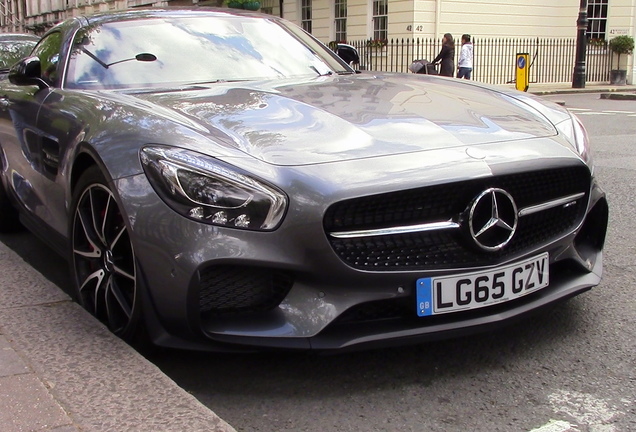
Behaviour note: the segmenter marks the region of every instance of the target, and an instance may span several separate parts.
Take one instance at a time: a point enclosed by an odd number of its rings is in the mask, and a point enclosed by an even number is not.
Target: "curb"
[[[0,242],[0,258],[4,265],[0,285],[0,422],[3,432],[38,430],[55,432],[148,431],[237,432],[233,428],[124,342],[115,336],[51,282],[35,271],[8,247]]]
[[[621,92],[619,93],[602,93],[600,96],[601,99],[626,100],[636,100],[636,92],[632,93],[627,93]]]
[[[636,86],[623,86],[619,87],[601,86],[592,86],[584,88],[578,89],[564,87],[558,88],[548,88],[540,89],[542,88],[534,89],[530,88],[527,92],[537,95],[568,94],[589,93],[606,93],[610,95],[632,94],[628,92],[636,92]],[[618,99],[614,97],[604,97],[611,99]]]

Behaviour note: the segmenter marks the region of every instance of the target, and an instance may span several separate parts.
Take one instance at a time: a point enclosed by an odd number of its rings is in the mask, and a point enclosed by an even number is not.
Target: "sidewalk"
[[[121,431],[230,432],[235,430],[185,391],[129,346],[114,336],[57,287],[35,271],[4,244],[0,242],[0,258],[6,271],[0,279],[0,429],[4,432],[37,431],[71,432],[84,431]]]
[[[70,432],[85,431],[114,432],[147,431],[230,432],[235,430],[168,378],[155,366],[109,332],[57,287],[40,275],[5,245],[0,242],[0,258],[8,271],[0,277],[0,429],[4,432],[39,431]],[[570,84],[531,84],[528,92],[539,95],[551,95],[569,93],[600,92],[613,99],[626,98],[636,100],[636,86],[612,86],[605,84],[588,84],[585,89],[572,89]]]
[[[533,94],[542,96],[546,95],[565,94],[588,93],[601,93],[605,95],[601,98],[614,99],[623,99],[636,100],[636,85],[617,86],[605,83],[587,83],[584,89],[576,89],[572,88],[571,83],[548,83],[534,84],[530,83],[528,92]],[[514,86],[509,87],[514,89]]]

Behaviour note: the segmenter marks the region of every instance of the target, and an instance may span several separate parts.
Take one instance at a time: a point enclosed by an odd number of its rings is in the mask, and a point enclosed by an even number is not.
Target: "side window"
[[[59,67],[60,53],[62,38],[61,33],[56,32],[50,34],[40,41],[33,51],[31,55],[39,57],[41,65],[41,78],[51,86],[57,86],[61,72],[58,68]]]

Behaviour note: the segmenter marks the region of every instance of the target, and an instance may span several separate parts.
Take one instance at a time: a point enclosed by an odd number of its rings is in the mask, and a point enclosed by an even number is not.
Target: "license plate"
[[[548,286],[549,282],[549,256],[547,252],[539,256],[492,270],[440,277],[418,279],[416,287],[418,316],[428,316],[475,309],[509,301],[531,293]]]

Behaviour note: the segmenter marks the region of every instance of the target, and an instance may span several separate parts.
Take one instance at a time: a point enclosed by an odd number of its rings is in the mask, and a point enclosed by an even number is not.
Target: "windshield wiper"
[[[157,60],[157,58],[154,54],[148,53],[140,53],[135,56],[135,57],[127,59],[121,60],[108,64],[107,67],[117,64],[134,60],[141,62],[153,62]]]
[[[106,69],[108,69],[109,66],[91,52],[85,48],[83,47],[81,47],[82,52],[86,54],[95,61]]]
[[[148,53],[141,53],[136,55],[135,57],[121,60],[107,64],[100,59],[94,54],[82,46],[81,48],[82,51],[99,64],[106,69],[113,65],[134,60],[142,62],[152,62],[157,60],[157,58],[154,54]]]
[[[334,73],[330,70],[324,73],[322,73],[313,65],[308,66],[317,73],[319,77],[328,76],[332,75]]]
[[[194,86],[211,84],[224,83],[229,83],[240,82],[251,81],[248,79],[213,79],[215,80],[204,81],[200,81],[189,83],[183,84],[186,86]]]

